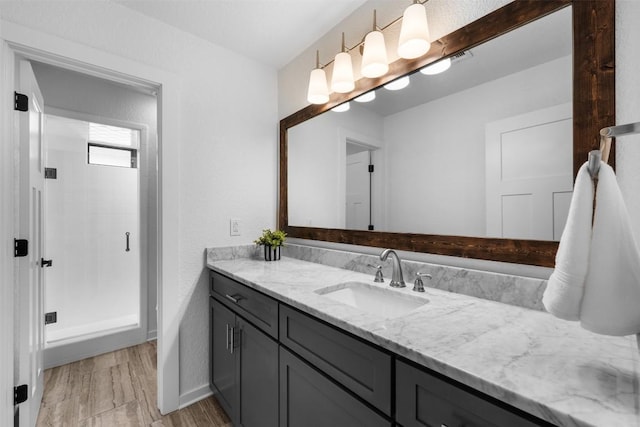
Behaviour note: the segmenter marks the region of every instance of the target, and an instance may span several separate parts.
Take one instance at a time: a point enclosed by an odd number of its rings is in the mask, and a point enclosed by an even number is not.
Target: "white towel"
[[[586,329],[602,334],[621,336],[640,333],[640,253],[635,242],[627,210],[614,173],[613,169],[605,163],[601,163],[596,197],[596,205],[591,246],[591,252],[580,315],[581,325]]]
[[[556,264],[555,269],[549,279],[542,299],[545,309],[555,316],[567,320],[579,320],[581,303],[583,298],[585,281],[589,260],[592,224],[594,185],[588,170],[588,163],[585,163],[578,171],[566,224],[563,231],[556,256]]]

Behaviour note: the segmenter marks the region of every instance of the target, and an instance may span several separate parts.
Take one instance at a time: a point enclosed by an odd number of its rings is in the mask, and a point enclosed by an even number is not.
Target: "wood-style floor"
[[[178,411],[162,416],[156,407],[157,397],[156,372],[156,342],[154,341],[90,358],[62,366],[46,370],[44,380],[45,384],[43,399],[36,427],[52,426],[59,427],[105,427],[117,426],[190,427],[194,426],[223,427],[231,426],[229,419],[214,398],[210,397]]]

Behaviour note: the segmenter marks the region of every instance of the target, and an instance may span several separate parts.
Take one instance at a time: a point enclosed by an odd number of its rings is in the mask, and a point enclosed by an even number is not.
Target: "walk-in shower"
[[[144,234],[141,226],[140,167],[141,134],[139,130],[47,115],[45,126],[46,177],[45,182],[45,257],[52,260],[52,266],[47,270],[45,289],[45,350],[141,327],[141,318],[147,314],[141,312],[142,279],[141,252]]]

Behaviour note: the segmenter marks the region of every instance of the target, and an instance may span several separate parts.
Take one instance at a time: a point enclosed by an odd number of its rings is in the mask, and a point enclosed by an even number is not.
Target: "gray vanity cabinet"
[[[211,272],[211,388],[236,427],[425,427],[519,427],[552,426],[545,422],[413,363],[310,315],[291,307],[219,273]]]
[[[280,350],[280,414],[282,427],[389,427],[393,424],[381,416],[330,380],[304,361],[293,354],[281,345]]]
[[[277,325],[277,303],[266,296],[254,292],[249,295],[245,286],[234,282],[238,287],[229,289],[224,293],[239,301],[245,301],[242,310],[237,309],[235,301],[218,299],[213,290],[220,281],[227,285],[229,279],[212,272],[212,293],[214,297],[210,298],[211,314],[211,387],[222,406],[236,427],[278,427],[278,343],[270,335],[244,318],[241,313],[248,312],[252,318],[260,319],[260,325],[268,330],[270,323]],[[260,307],[255,311],[251,311],[254,307]],[[261,319],[266,314],[267,319]]]
[[[400,361],[396,360],[396,421],[405,427],[529,427],[551,425],[542,421],[534,422],[483,398],[454,385],[427,372]]]

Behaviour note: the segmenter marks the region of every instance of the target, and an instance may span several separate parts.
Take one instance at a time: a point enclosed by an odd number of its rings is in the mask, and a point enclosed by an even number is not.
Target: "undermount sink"
[[[385,318],[390,318],[402,316],[426,304],[429,300],[415,296],[407,295],[396,290],[382,288],[361,282],[347,282],[316,290],[315,292],[333,300],[373,314],[379,315]]]

